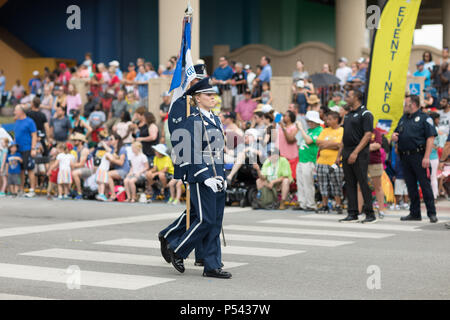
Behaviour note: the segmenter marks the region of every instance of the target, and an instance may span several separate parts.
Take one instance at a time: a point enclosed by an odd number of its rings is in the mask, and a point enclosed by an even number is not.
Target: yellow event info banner
[[[375,126],[383,132],[388,137],[390,137],[403,113],[403,105],[406,89],[407,75],[409,64],[414,32],[421,3],[421,0],[388,0],[383,8],[380,19],[378,28],[375,32],[374,39],[372,47],[367,89],[367,107],[374,115]]]

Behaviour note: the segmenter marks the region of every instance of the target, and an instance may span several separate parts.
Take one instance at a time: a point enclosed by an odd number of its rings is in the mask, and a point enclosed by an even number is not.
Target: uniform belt
[[[426,152],[425,151],[425,146],[420,146],[417,148],[412,150],[400,151],[399,150],[401,156],[402,155],[412,155],[422,153]]]

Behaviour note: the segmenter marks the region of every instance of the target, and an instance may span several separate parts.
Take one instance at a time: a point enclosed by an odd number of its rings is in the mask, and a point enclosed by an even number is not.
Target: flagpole
[[[190,194],[190,187],[189,183],[186,183],[186,229],[187,231],[190,227],[190,211],[191,207]],[[191,6],[190,0],[188,0],[188,3],[187,8],[185,12],[185,17],[189,20],[187,21],[191,21],[193,13],[193,10]],[[190,97],[186,95],[186,118],[190,116]]]

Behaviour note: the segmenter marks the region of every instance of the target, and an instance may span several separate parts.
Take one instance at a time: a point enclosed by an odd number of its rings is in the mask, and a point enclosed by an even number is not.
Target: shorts
[[[394,193],[397,196],[409,195],[408,194],[407,186],[404,179],[397,179],[395,180]]]
[[[129,176],[129,179],[137,179],[135,183],[136,185],[140,185],[145,184],[147,180],[145,176],[144,175],[140,175],[139,177],[133,174]]]
[[[165,177],[167,181],[168,182],[173,179],[173,174],[171,174],[167,172],[165,173]],[[155,176],[154,179],[156,181],[158,181],[159,180],[159,176]]]
[[[382,164],[381,163],[379,164],[369,164],[368,169],[368,173],[370,176],[371,177],[381,177],[383,174],[384,169]]]
[[[73,171],[75,172],[79,172],[82,179],[86,179],[90,177],[90,176],[94,174],[92,170],[88,168],[80,168]]]
[[[20,185],[21,183],[20,174],[9,174],[8,177],[8,185]]]
[[[51,172],[51,173],[49,181],[52,183],[57,184],[57,179],[59,171],[59,168],[56,169]]]
[[[115,170],[119,175],[123,181],[124,178],[125,179],[129,172],[119,169],[120,170]]]
[[[28,151],[19,152],[21,153],[22,161],[22,166],[21,164],[22,170],[28,171],[29,170],[33,170],[35,166],[35,163],[32,157],[31,156],[31,152],[30,150]]]

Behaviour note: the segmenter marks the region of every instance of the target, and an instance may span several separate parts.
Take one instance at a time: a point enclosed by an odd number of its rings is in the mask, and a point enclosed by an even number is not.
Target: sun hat
[[[324,124],[324,123],[320,118],[319,112],[315,111],[308,111],[306,115],[306,120],[309,121],[316,123],[320,125]]]
[[[70,140],[77,141],[81,141],[85,143],[87,143],[87,139],[86,139],[85,135],[82,134],[78,132],[75,133],[70,136]]]
[[[265,105],[263,105],[261,109],[262,112],[264,113],[268,113],[272,111],[273,109],[273,107],[271,105],[267,104]]]
[[[313,104],[317,104],[321,102],[321,101],[318,97],[317,95],[312,95],[307,99],[307,103],[311,105]]]
[[[168,156],[167,151],[167,147],[163,144],[159,144],[155,146],[152,146],[153,149],[159,153],[165,156]]]

